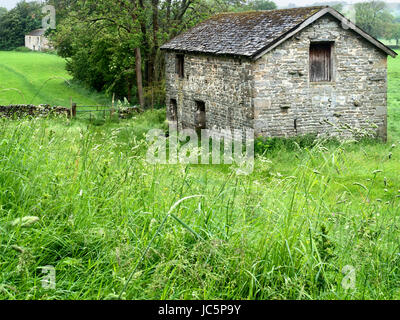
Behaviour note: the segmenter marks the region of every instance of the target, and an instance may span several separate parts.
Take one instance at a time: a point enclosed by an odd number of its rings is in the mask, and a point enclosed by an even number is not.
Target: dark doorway
[[[170,102],[170,120],[176,122],[178,121],[178,115],[177,104],[177,100],[175,99],[171,99]]]
[[[196,101],[195,100],[197,109],[196,113],[195,118],[196,129],[206,129],[206,119],[205,106],[205,102],[201,101]]]
[[[182,54],[177,54],[175,60],[175,66],[176,74],[178,74],[179,78],[184,78],[184,55]]]

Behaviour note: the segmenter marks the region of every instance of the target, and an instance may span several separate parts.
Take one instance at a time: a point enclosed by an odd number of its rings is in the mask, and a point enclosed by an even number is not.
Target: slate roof
[[[345,18],[335,10],[326,6],[315,6],[310,7],[261,11],[256,11],[236,13],[225,13],[219,14],[201,23],[196,26],[172,39],[161,47],[162,50],[168,50],[195,53],[202,53],[218,55],[227,55],[242,56],[254,59],[258,58],[260,54],[272,48],[287,38],[327,13],[329,13],[341,21]],[[350,28],[391,56],[395,57],[397,54],[393,51],[346,19]]]
[[[37,29],[32,31],[28,34],[26,35],[30,36],[43,36],[45,34],[46,30],[47,29]]]
[[[291,30],[316,13],[325,7],[316,7],[298,8],[277,10],[219,14],[203,22],[186,32],[176,37],[161,47],[161,49],[168,50],[176,50],[190,52],[198,52],[216,54],[237,55],[251,57],[272,42],[281,35]]]

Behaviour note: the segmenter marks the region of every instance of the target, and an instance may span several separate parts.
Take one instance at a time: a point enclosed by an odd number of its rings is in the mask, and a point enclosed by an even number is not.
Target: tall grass
[[[272,139],[259,147],[253,175],[237,176],[236,171],[228,166],[149,165],[144,156],[148,147],[144,136],[149,129],[164,128],[165,110],[147,112],[124,122],[116,119],[96,121],[59,119],[0,119],[0,299],[200,299],[400,299],[399,203],[400,199],[400,117],[398,85],[400,60],[389,59],[389,144],[367,141],[356,143],[319,143],[310,138],[287,141]],[[47,290],[40,284],[44,276],[40,268],[49,265],[56,268],[56,290]],[[6,88],[16,88],[31,98],[34,94],[29,81],[17,76]],[[348,267],[355,269],[355,284],[349,288],[341,283],[346,280]],[[45,94],[54,97],[51,87]],[[58,98],[69,100],[69,93]],[[12,59],[26,59],[21,55]]]
[[[0,299],[111,299],[120,296],[126,299],[376,299],[400,298],[400,250],[398,241],[400,188],[399,174],[400,147],[375,143],[353,144],[306,145],[296,149],[274,148],[263,156],[257,155],[254,174],[247,176],[237,176],[229,166],[169,166],[149,164],[143,159],[148,146],[143,134],[155,126],[162,128],[165,110],[144,113],[129,121],[108,122],[102,126],[66,119],[0,120]],[[40,268],[49,264],[56,268],[56,290],[45,290],[39,281],[44,277]],[[347,290],[341,285],[345,276],[342,271],[347,264],[356,269],[356,286]],[[25,227],[14,220],[27,216],[40,218],[37,222]]]

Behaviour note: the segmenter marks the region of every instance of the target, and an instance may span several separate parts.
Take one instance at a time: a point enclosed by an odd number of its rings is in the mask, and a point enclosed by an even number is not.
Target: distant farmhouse
[[[162,47],[166,54],[167,119],[178,122],[178,128],[237,129],[254,129],[257,136],[276,137],[287,137],[306,134],[333,135],[352,134],[347,131],[342,132],[340,128],[372,128],[377,136],[385,140],[387,136],[387,56],[397,57],[396,53],[346,19],[337,11],[328,7],[306,7],[280,10],[219,14],[176,37]]]
[[[26,47],[34,51],[42,51],[46,50],[51,49],[48,40],[44,35],[46,31],[46,29],[36,29],[31,32],[25,36],[25,47]]]

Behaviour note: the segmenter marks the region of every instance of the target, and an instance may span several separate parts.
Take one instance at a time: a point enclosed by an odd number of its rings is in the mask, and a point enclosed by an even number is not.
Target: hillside
[[[71,78],[67,73],[65,69],[65,61],[58,56],[44,53],[24,52],[4,52],[0,51],[0,105],[17,104],[47,104],[63,106],[69,106],[71,99],[81,105],[95,105],[104,103],[106,100],[104,95],[97,93],[93,93],[75,84],[71,83]]]

